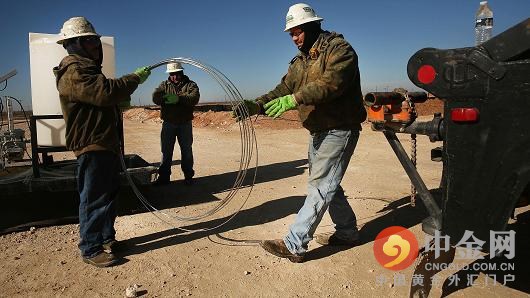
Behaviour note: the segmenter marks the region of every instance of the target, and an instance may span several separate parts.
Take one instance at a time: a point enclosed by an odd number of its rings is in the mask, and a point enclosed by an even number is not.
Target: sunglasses
[[[82,37],[81,40],[84,42],[88,43],[97,44],[101,42],[100,39],[100,37],[96,36],[90,36],[86,37]]]

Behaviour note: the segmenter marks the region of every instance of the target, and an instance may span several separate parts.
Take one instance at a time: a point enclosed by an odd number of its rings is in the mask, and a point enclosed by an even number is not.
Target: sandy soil
[[[237,192],[231,204],[217,214],[188,223],[165,219],[165,215],[193,216],[203,213],[228,195],[238,173],[241,145],[239,128],[228,115],[222,114],[198,115],[194,123],[194,145],[196,180],[193,186],[182,185],[179,164],[179,154],[176,150],[171,184],[163,187],[141,189],[149,201],[163,210],[164,214],[144,212],[117,217],[117,238],[125,243],[125,250],[119,255],[124,259],[118,266],[100,269],[82,263],[77,246],[79,227],[75,224],[40,228],[0,236],[0,297],[124,297],[126,287],[136,284],[141,297],[219,296],[223,297],[244,296],[286,297],[407,296],[414,266],[396,273],[404,276],[405,283],[393,281],[396,272],[384,269],[373,256],[373,239],[385,227],[395,225],[409,227],[422,245],[424,238],[420,223],[425,214],[421,207],[412,208],[409,204],[410,182],[382,134],[371,130],[369,125],[365,124],[355,153],[342,184],[349,201],[357,215],[363,244],[351,249],[331,249],[311,242],[305,263],[295,264],[266,253],[256,244],[256,240],[282,238],[303,202],[306,192],[308,134],[290,113],[285,120],[273,121],[259,117],[253,120],[259,148],[259,167],[251,193],[252,179],[247,179],[244,187]],[[130,111],[124,124],[126,153],[136,153],[151,164],[159,161],[159,135],[161,124],[155,117],[139,116],[143,111]],[[427,137],[418,136],[418,169],[428,187],[435,190],[440,184],[441,164],[430,161],[430,150],[440,144],[430,143]],[[529,293],[500,285],[486,285],[487,278],[481,273],[474,286],[452,293],[457,297],[527,297]],[[175,228],[186,226],[191,229],[212,228],[222,224],[249,197],[242,210],[230,221],[214,230],[192,233],[185,233]],[[327,213],[316,233],[333,231],[332,224]],[[433,297],[440,297],[443,289],[441,284],[433,289]],[[409,136],[400,136],[406,149],[410,146]],[[130,193],[125,199],[135,203],[138,199]],[[441,282],[455,271],[441,273]],[[246,178],[252,178],[255,169],[250,167]],[[528,281],[528,275],[515,278]]]

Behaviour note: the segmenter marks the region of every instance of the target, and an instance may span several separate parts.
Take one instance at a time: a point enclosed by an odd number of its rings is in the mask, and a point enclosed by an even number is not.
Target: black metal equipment
[[[439,114],[434,115],[433,120],[425,122],[416,121],[414,103],[427,98],[420,93],[409,93],[405,91],[370,93],[364,96],[373,130],[382,131],[418,192],[429,214],[422,224],[423,231],[432,235],[438,230],[444,237],[444,244],[452,247],[436,259],[430,251],[426,250],[420,255],[415,272],[427,280],[438,271],[427,270],[427,264],[452,262],[456,245],[467,231],[471,231],[474,237],[485,242],[481,249],[488,251],[491,233],[504,231],[516,207],[527,205],[530,194],[530,126],[527,119],[530,113],[530,18],[478,46],[445,50],[426,48],[419,51],[410,58],[407,68],[408,76],[414,84],[444,101],[444,118]],[[440,206],[434,200],[398,139],[395,133],[407,133],[412,135],[421,134],[429,136],[431,141],[443,141],[443,147],[431,150],[432,160],[443,160],[443,168],[441,185],[442,199]],[[411,285],[410,297],[427,297],[431,286],[428,282],[423,285]]]
[[[440,114],[435,114],[433,120],[425,122],[416,121],[415,104],[425,102],[428,98],[426,92],[409,92],[397,88],[395,92],[374,92],[366,94],[364,98],[364,102],[368,108],[368,119],[372,124],[372,129],[378,131],[382,131],[412,183],[411,205],[415,206],[415,201],[414,197],[417,192],[429,214],[423,225],[425,232],[432,234],[436,230],[441,230],[442,226],[442,211],[429,191],[416,169],[415,162],[415,138],[417,134],[427,135],[432,142],[442,140],[443,119]],[[395,133],[404,133],[411,134],[413,147],[413,158],[409,157]]]
[[[489,242],[489,231],[503,231],[522,193],[530,181],[530,127],[527,120],[530,110],[530,18],[476,47],[443,50],[428,48],[420,50],[410,58],[407,69],[409,77],[414,84],[444,100],[444,111],[445,119],[442,130],[443,146],[442,157],[446,174],[443,189],[443,210],[442,233],[450,236],[452,242],[459,241],[466,230],[473,231],[476,238]]]
[[[475,237],[485,242],[481,249],[488,251],[491,231],[504,231],[515,208],[526,204],[525,199],[530,191],[530,126],[527,119],[530,112],[530,18],[478,46],[445,50],[426,48],[419,51],[410,58],[407,68],[409,78],[417,86],[444,100],[444,118],[438,125],[438,131],[443,142],[441,153],[444,168],[442,178],[441,229],[424,221],[422,230],[429,232],[439,229],[442,235],[449,236],[450,245],[456,245],[468,229]],[[452,262],[455,251],[454,247],[435,259],[432,251],[423,252],[413,274],[422,275],[426,281],[440,270],[428,270],[427,264]],[[427,297],[432,285],[428,282],[423,285],[411,284],[410,297]],[[431,123],[429,130],[435,135],[437,123]],[[409,127],[398,127],[399,132],[412,131]],[[432,153],[440,157],[439,149]],[[386,126],[381,129],[392,129]]]

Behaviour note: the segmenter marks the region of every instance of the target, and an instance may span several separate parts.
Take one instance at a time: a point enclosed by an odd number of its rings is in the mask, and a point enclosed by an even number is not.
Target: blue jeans
[[[192,146],[193,141],[192,126],[192,121],[181,124],[174,124],[164,121],[162,126],[161,135],[161,142],[162,160],[158,172],[159,176],[163,179],[169,179],[171,173],[171,169],[174,147],[177,138],[180,147],[181,155],[181,168],[186,179],[190,179],[194,176],[193,163],[194,165]]]
[[[80,197],[79,213],[80,239],[79,247],[83,257],[93,257],[102,251],[102,244],[111,240],[115,239],[115,233],[114,224],[116,217],[115,198],[118,194],[120,182],[119,178],[119,174],[121,167],[118,154],[108,151],[91,151],[78,156],[77,160],[78,164],[78,189]]]
[[[341,130],[330,130],[324,132],[314,133],[310,135],[308,155],[309,166],[308,193],[303,206],[299,211],[294,223],[290,226],[288,234],[284,239],[286,246],[292,253],[299,254],[305,253],[309,242],[328,207],[331,219],[335,225],[336,232],[343,240],[355,237],[358,232],[356,225],[356,217],[344,194],[343,190],[340,184],[353,154],[359,137],[359,131]]]

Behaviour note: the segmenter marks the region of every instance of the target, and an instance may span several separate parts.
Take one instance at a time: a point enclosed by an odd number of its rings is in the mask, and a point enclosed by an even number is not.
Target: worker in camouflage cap
[[[325,245],[356,245],[360,237],[356,224],[356,217],[346,198],[340,183],[355,149],[362,123],[366,118],[366,112],[363,106],[357,55],[352,47],[341,34],[321,30],[322,18],[317,15],[311,6],[303,3],[291,5],[287,13],[285,31],[289,33],[299,52],[291,61],[287,73],[273,90],[253,101],[248,100],[244,101],[246,109],[239,106],[234,109],[234,115],[239,119],[255,114],[265,114],[270,117],[277,118],[290,109],[297,109],[303,126],[310,131],[308,156],[309,166],[308,193],[304,204],[287,234],[283,239],[261,241],[261,246],[267,251],[279,257],[287,258],[293,262],[302,262],[310,241],[327,208],[335,226],[335,233],[316,236],[316,242]],[[281,130],[277,136],[281,139]]]

